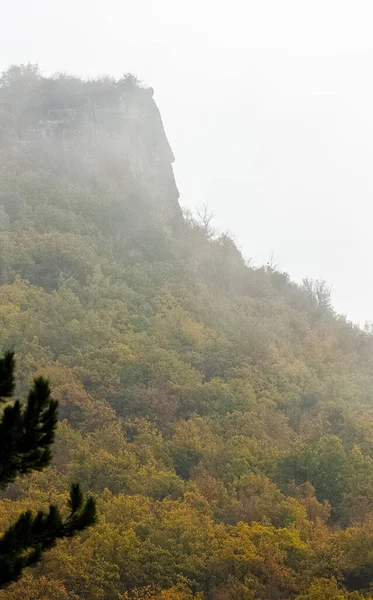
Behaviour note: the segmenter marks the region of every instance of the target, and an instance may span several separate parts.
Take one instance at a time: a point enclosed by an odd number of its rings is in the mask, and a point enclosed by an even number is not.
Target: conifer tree
[[[54,441],[58,412],[58,403],[51,398],[49,383],[43,377],[36,378],[27,398],[27,402],[24,407],[19,400],[11,401],[15,385],[14,374],[15,364],[13,352],[7,352],[0,360],[0,401],[8,404],[4,407],[0,421],[0,488],[4,489],[19,476],[34,471],[40,471],[50,464],[51,456],[51,447]],[[96,520],[95,500],[91,497],[85,499],[78,484],[73,484],[70,491],[69,514],[64,520],[55,504],[50,506],[48,512],[40,511],[34,516],[29,510],[21,514],[15,523],[6,530],[0,538],[0,587],[4,587],[19,577],[25,567],[30,566],[39,561],[44,551],[54,546],[58,539],[70,537],[94,524]]]

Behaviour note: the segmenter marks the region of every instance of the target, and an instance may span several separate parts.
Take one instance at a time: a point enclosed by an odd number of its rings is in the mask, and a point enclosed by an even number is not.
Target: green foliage
[[[54,441],[57,418],[58,403],[50,397],[49,381],[39,377],[34,379],[34,385],[30,390],[25,408],[17,401],[5,407],[0,422],[0,487],[4,489],[20,475],[42,470],[50,464],[51,458],[50,448]],[[24,568],[39,561],[44,551],[52,547],[59,538],[70,537],[92,525],[96,520],[95,500],[90,496],[85,502],[79,484],[71,485],[69,504],[70,514],[64,522],[56,505],[51,505],[46,513],[39,511],[34,517],[30,510],[21,514],[13,525],[9,527],[0,538],[0,587],[5,586],[19,578]],[[6,352],[0,363],[0,386],[2,399],[11,397],[14,389],[14,372],[15,364],[13,352]]]
[[[151,94],[132,77],[86,81],[65,74],[46,79],[34,65],[24,65],[5,72],[0,83],[0,351],[1,398],[11,399],[15,383],[20,395],[27,396],[30,378],[36,381],[26,404],[4,404],[1,442],[6,488],[0,498],[0,533],[16,542],[19,529],[26,533],[49,522],[55,538],[92,520],[93,505],[84,500],[80,488],[73,487],[69,498],[65,492],[75,480],[98,496],[101,518],[95,528],[54,545],[51,537],[41,535],[39,547],[18,545],[22,556],[9,554],[15,567],[52,544],[46,559],[0,594],[0,599],[51,598],[51,588],[60,600],[153,599],[165,600],[290,599],[369,599],[373,589],[373,339],[371,330],[362,331],[334,312],[326,283],[307,279],[299,286],[271,265],[255,268],[245,261],[230,236],[214,231],[208,208],[175,224],[162,203],[173,180],[170,153]],[[108,128],[93,151],[80,117],[92,106]],[[59,138],[38,135],[38,122],[69,124]],[[50,379],[61,419],[56,431],[53,460],[48,468],[56,415],[43,374]],[[13,356],[7,349],[16,350],[19,368],[13,381]],[[24,145],[17,142],[17,129],[31,138]],[[49,506],[69,506],[67,517]],[[10,436],[18,452],[7,451]],[[118,124],[124,105],[127,117]],[[16,475],[32,471],[26,479]]]
[[[54,440],[54,434],[57,422],[57,403],[50,398],[49,382],[42,378],[36,378],[29,394],[26,406],[23,410],[19,401],[5,407],[0,423],[0,487],[4,488],[14,481],[18,474],[24,474],[43,469],[50,463],[51,457],[50,448]],[[12,353],[7,353],[3,360],[6,366],[3,370],[6,378],[5,383],[1,386],[4,392],[10,395],[13,387],[13,374],[14,362]]]

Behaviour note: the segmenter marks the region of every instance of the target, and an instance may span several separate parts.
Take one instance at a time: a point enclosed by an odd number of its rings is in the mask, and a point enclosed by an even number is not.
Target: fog
[[[332,287],[335,308],[355,321],[373,320],[373,281],[370,271],[373,242],[371,231],[373,184],[371,174],[373,154],[373,88],[370,71],[373,60],[372,3],[327,1],[319,2],[234,0],[229,3],[220,1],[140,0],[72,1],[30,0],[2,1],[0,27],[0,70],[6,69],[11,63],[37,62],[46,75],[62,70],[86,77],[106,73],[119,77],[128,70],[153,87],[170,142],[176,157],[175,171],[183,206],[194,207],[206,201],[215,213],[217,228],[231,231],[245,255],[258,264],[272,259],[297,281],[304,277],[325,278]]]

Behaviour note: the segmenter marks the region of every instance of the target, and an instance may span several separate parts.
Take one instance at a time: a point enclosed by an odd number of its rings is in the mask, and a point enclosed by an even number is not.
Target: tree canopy
[[[214,230],[208,209],[185,215],[181,227],[173,224],[149,192],[150,181],[138,174],[142,161],[149,160],[160,191],[170,172],[163,170],[163,159],[147,138],[153,117],[142,128],[132,104],[133,131],[125,138],[130,147],[129,161],[117,136],[126,129],[125,120],[103,139],[110,151],[102,157],[97,147],[94,166],[79,133],[85,122],[72,105],[96,106],[115,123],[112,96],[128,95],[128,83],[103,78],[89,83],[65,76],[45,79],[36,68],[27,67],[6,73],[0,84],[4,106],[0,158],[0,352],[14,348],[17,358],[17,396],[28,397],[27,403],[3,404],[0,443],[1,491],[0,500],[0,557],[8,557],[15,572],[38,556],[32,543],[26,548],[21,540],[38,538],[38,551],[49,548],[43,560],[24,572],[20,580],[0,592],[0,600],[49,599],[53,588],[56,599],[271,600],[368,599],[373,597],[373,341],[371,330],[362,330],[334,311],[326,283],[307,279],[299,285],[273,265],[255,268],[244,258],[229,235]],[[34,123],[67,103],[76,118],[76,137],[60,135],[62,142],[41,135]],[[100,522],[73,538],[70,531],[83,525],[80,515],[93,513],[75,487],[70,498],[66,491],[76,480],[98,500]],[[12,354],[4,354],[0,366],[1,395],[5,400],[13,393]],[[56,407],[43,376],[49,379],[61,418],[55,430]],[[59,544],[42,533],[51,527]],[[73,144],[75,154],[64,153],[64,144]],[[66,517],[49,506],[66,506]],[[10,452],[7,437],[16,445],[17,452]],[[14,142],[17,126],[24,138]]]

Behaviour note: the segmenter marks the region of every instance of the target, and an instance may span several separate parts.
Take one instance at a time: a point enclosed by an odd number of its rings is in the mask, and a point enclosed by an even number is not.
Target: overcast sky
[[[258,264],[269,261],[272,251],[279,266],[298,281],[306,276],[325,278],[332,287],[335,308],[355,321],[373,320],[373,234],[373,37],[372,33],[373,3],[369,0],[111,0],[0,0],[0,70],[6,69],[10,63],[37,62],[47,75],[59,70],[85,76],[107,73],[118,76],[131,71],[153,88],[176,159],[175,170],[183,206],[193,207],[206,201],[216,214],[218,228],[231,231],[245,255]]]

